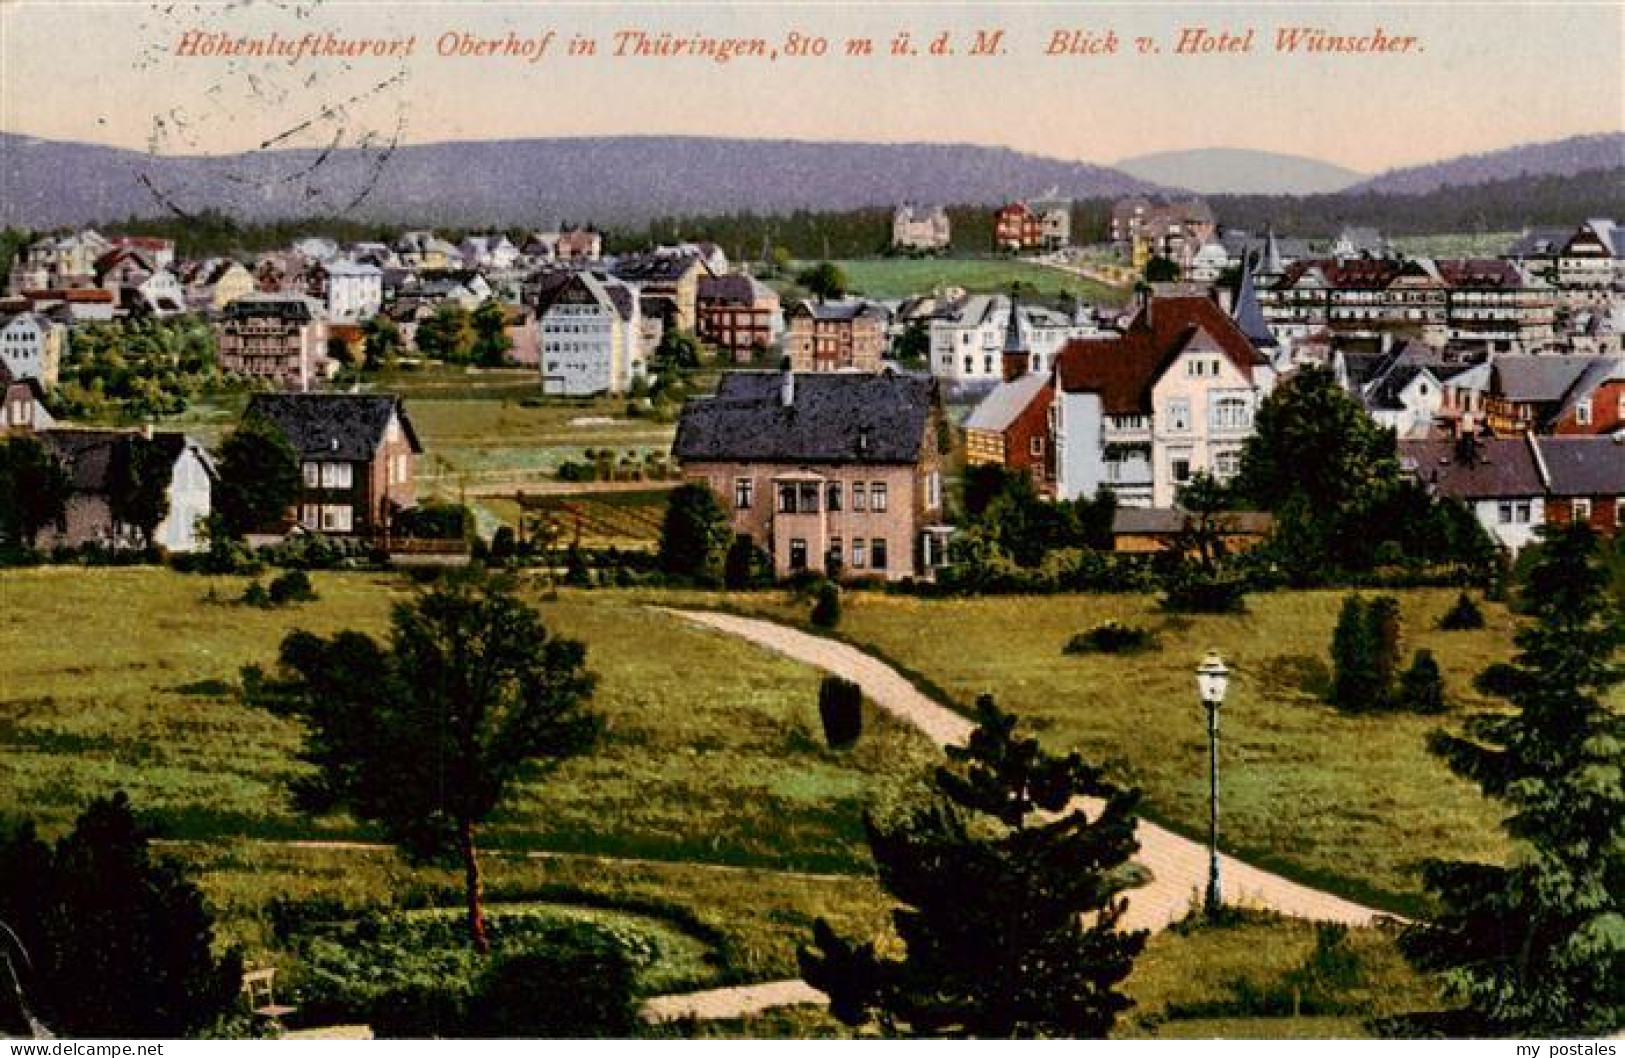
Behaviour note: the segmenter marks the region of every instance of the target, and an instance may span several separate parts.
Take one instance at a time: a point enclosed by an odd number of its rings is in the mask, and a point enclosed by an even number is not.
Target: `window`
[[[1030,455],[1034,457],[1042,457],[1044,450],[1044,438],[1040,435],[1035,435],[1030,439],[1029,450]]]
[[[346,505],[328,505],[321,508],[321,528],[325,531],[350,532],[352,528],[353,509]]]
[[[861,483],[855,483],[852,487],[852,510],[856,512],[863,512],[867,510],[867,494],[865,484]]]
[[[305,528],[311,530],[320,530],[320,506],[307,504],[301,507],[300,524]]]
[[[1211,407],[1210,415],[1212,429],[1219,430],[1247,429],[1251,424],[1251,414],[1248,402],[1245,398],[1236,396],[1224,396],[1215,400]]]
[[[1167,415],[1170,431],[1183,432],[1190,430],[1190,411],[1188,401],[1182,400],[1169,402],[1167,410]]]
[[[313,462],[307,462],[302,465],[304,484],[306,488],[317,488],[320,484],[320,464]]]
[[[1240,452],[1233,450],[1215,452],[1214,461],[1215,474],[1222,479],[1232,478],[1239,470]]]
[[[1191,457],[1189,451],[1170,452],[1170,476],[1175,483],[1183,483],[1189,480],[1191,472]]]
[[[820,485],[816,482],[804,482],[799,484],[798,508],[801,513],[817,513],[820,508],[819,501]]]
[[[1583,426],[1587,426],[1591,425],[1592,419],[1592,408],[1590,399],[1580,401],[1576,406],[1575,411],[1575,420],[1577,425]]]
[[[1513,505],[1509,502],[1503,501],[1498,504],[1497,516],[1499,524],[1511,524],[1513,517]]]
[[[323,463],[321,469],[321,484],[322,488],[343,489],[352,488],[352,466],[347,463]]]
[[[1522,524],[1528,524],[1531,520],[1531,503],[1527,501],[1520,501],[1515,506],[1515,522]]]
[[[860,569],[866,567],[866,546],[864,541],[860,539],[854,539],[852,546],[852,567]]]
[[[926,484],[927,507],[934,509],[940,506],[940,476],[938,471],[933,470],[928,474]]]
[[[778,489],[778,512],[783,513],[797,513],[797,490],[795,484],[779,484]]]
[[[803,570],[807,568],[807,544],[804,539],[794,538],[789,541],[789,565],[791,570]]]
[[[963,368],[963,373],[968,375],[974,372],[974,358],[968,355],[964,357]]]
[[[1589,522],[1592,514],[1592,504],[1590,498],[1577,498],[1572,501],[1572,520],[1576,522]]]
[[[736,478],[734,494],[736,509],[745,510],[752,506],[753,498],[753,482],[751,478]]]
[[[870,487],[870,504],[871,510],[878,513],[885,512],[888,508],[887,486],[883,483],[873,483]]]
[[[831,575],[837,574],[843,562],[843,542],[841,537],[832,537],[829,542],[826,560],[826,567]]]
[[[826,488],[826,507],[828,511],[837,512],[842,510],[842,485],[838,482],[830,482]]]
[[[884,538],[874,538],[871,545],[871,568],[879,570],[883,570],[887,568],[888,559],[887,542]]]
[[[989,355],[984,357],[984,363],[983,374],[991,374],[993,371],[993,357]]]

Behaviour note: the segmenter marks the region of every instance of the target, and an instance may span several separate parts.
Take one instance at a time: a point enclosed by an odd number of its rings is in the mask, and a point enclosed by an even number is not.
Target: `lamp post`
[[[1201,701],[1207,713],[1210,759],[1210,796],[1209,877],[1204,908],[1209,916],[1216,914],[1221,906],[1220,868],[1218,846],[1218,809],[1217,748],[1219,711],[1227,690],[1229,671],[1217,651],[1210,650],[1195,672]]]

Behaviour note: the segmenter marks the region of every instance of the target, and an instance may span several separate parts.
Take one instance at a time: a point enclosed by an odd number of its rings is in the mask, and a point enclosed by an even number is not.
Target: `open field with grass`
[[[937,288],[960,287],[971,293],[1008,293],[1013,283],[1018,282],[1036,287],[1043,296],[1072,295],[1094,304],[1119,304],[1127,299],[1126,291],[1039,265],[1011,258],[870,258],[835,261],[845,272],[853,291],[875,298],[898,298],[929,293]]]
[[[577,543],[584,547],[651,551],[657,549],[670,491],[669,486],[623,491],[565,494],[521,494],[513,496],[483,498],[482,504],[509,524],[517,526],[522,516],[527,527],[546,522],[554,527],[557,541],[562,544]]]
[[[1222,842],[1229,851],[1304,881],[1401,911],[1414,910],[1420,894],[1419,863],[1428,856],[1499,859],[1507,852],[1494,807],[1425,750],[1425,735],[1481,702],[1470,682],[1490,662],[1510,657],[1513,619],[1502,606],[1486,605],[1487,629],[1473,632],[1437,632],[1436,621],[1456,597],[1452,590],[1401,591],[1404,660],[1419,646],[1432,649],[1442,670],[1453,712],[1440,718],[1406,714],[1348,715],[1324,704],[1330,640],[1343,592],[1286,592],[1250,597],[1246,616],[1173,618],[1160,612],[1153,597],[1103,595],[932,600],[849,591],[838,635],[898,665],[961,709],[989,691],[1055,748],[1076,748],[1145,792],[1147,813],[1193,836],[1205,836],[1208,806],[1206,729],[1192,670],[1208,648],[1220,650],[1234,671],[1221,722]],[[1069,637],[1109,618],[1156,630],[1161,648],[1137,655],[1063,655]],[[709,596],[713,604],[804,623],[807,608],[779,594]],[[674,605],[703,605],[703,595],[673,601]]]
[[[1516,231],[1395,236],[1390,239],[1396,250],[1408,255],[1440,258],[1497,257],[1521,237]]]
[[[272,612],[226,602],[242,594],[242,579],[190,577],[154,569],[47,568],[0,573],[4,609],[0,653],[5,659],[0,736],[0,811],[65,826],[91,796],[126,788],[135,804],[178,838],[356,838],[369,832],[344,816],[310,821],[291,811],[284,791],[300,736],[293,723],[243,706],[234,691],[241,665],[274,663],[276,647],[289,630],[383,629],[390,605],[411,591],[401,578],[354,574],[314,575],[319,602]],[[524,783],[481,833],[484,846],[826,870],[861,870],[867,862],[858,815],[866,797],[932,756],[924,739],[876,714],[858,747],[843,753],[826,749],[816,712],[817,674],[810,669],[703,632],[610,595],[566,595],[539,605],[550,630],[586,641],[590,666],[601,678],[594,702],[608,719],[608,731],[594,754],[568,762],[544,782]]]

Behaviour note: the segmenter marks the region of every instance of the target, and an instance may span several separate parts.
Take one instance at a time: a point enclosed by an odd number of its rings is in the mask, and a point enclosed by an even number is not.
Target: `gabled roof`
[[[1568,497],[1625,497],[1625,440],[1612,437],[1582,436],[1534,438],[1547,473],[1549,489],[1553,495]]]
[[[964,421],[964,429],[1002,432],[1014,422],[1051,383],[1047,375],[1030,372],[1010,382],[1002,382],[993,388]]]
[[[704,276],[699,280],[698,300],[705,302],[720,302],[732,304],[750,304],[758,300],[772,299],[777,302],[777,295],[768,287],[749,275],[735,273],[719,276]]]
[[[68,472],[74,491],[84,493],[104,493],[108,488],[123,445],[143,439],[139,431],[53,427],[39,432],[37,438]],[[196,447],[183,433],[167,432],[152,432],[149,441],[165,454],[171,467],[188,447]],[[212,471],[212,464],[204,458],[204,466]]]
[[[1250,382],[1255,367],[1269,363],[1224,311],[1208,297],[1186,296],[1151,299],[1148,312],[1143,306],[1121,336],[1100,339],[1088,338],[1070,340],[1056,357],[1056,373],[1062,391],[1100,393],[1104,412],[1113,415],[1143,414],[1150,411],[1152,387],[1164,369],[1200,335],[1205,333]]]
[[[675,283],[695,269],[708,273],[705,263],[697,253],[668,253],[645,254],[625,257],[616,262],[611,273],[621,279],[642,283]]]
[[[915,464],[920,459],[929,417],[938,399],[935,384],[930,377],[891,373],[798,373],[793,376],[793,399],[787,406],[783,401],[784,372],[726,372],[714,397],[691,399],[683,409],[672,451],[684,462],[723,461],[781,463]]]
[[[414,453],[423,451],[401,397],[386,394],[288,393],[284,394],[256,394],[251,399],[244,416],[260,415],[279,426],[301,457],[325,457],[358,462],[373,460],[391,417],[397,418]]]
[[[1465,500],[1530,497],[1544,495],[1545,482],[1526,438],[1491,438],[1474,441],[1472,458],[1465,458],[1465,446],[1456,440],[1399,440],[1398,447],[1401,465],[1414,474],[1420,482],[1445,496]]]
[[[833,301],[803,299],[790,310],[793,315],[809,316],[818,320],[832,321],[853,320],[865,317],[887,319],[887,310],[878,303],[860,298],[849,298]]]
[[[1496,358],[1493,363],[1492,393],[1517,403],[1554,403],[1562,400],[1589,369],[1600,361],[1611,363],[1617,358],[1568,355],[1507,355]]]

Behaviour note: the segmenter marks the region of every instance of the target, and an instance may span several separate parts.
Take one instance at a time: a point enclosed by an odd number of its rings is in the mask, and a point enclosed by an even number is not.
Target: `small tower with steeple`
[[[1014,284],[1011,291],[1009,316],[1002,351],[1002,377],[1004,382],[1011,382],[1026,374],[1030,367],[1030,349],[1022,326],[1018,289]]]

